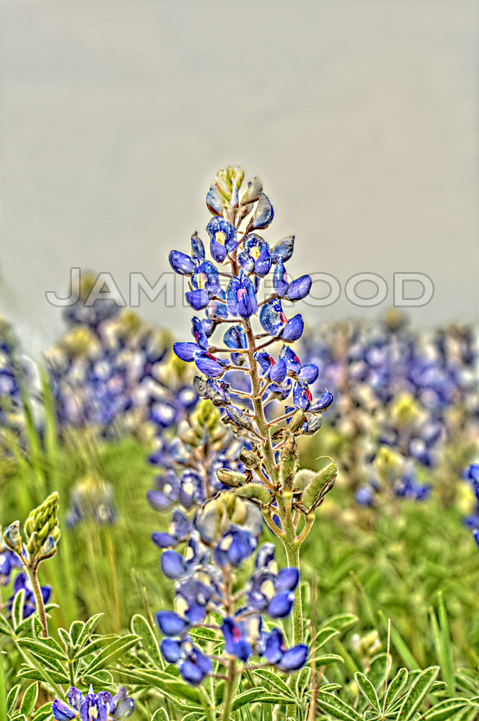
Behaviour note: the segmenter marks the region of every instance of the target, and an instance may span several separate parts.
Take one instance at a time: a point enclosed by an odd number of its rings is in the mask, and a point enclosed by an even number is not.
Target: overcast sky
[[[265,237],[271,242],[295,233],[297,250],[289,268],[294,273],[331,273],[341,284],[340,300],[328,307],[303,309],[310,322],[353,314],[376,316],[393,303],[393,273],[416,271],[432,278],[436,293],[428,305],[412,310],[413,319],[423,326],[449,320],[477,320],[479,304],[478,179],[478,2],[469,0],[263,0],[166,2],[162,0],[2,0],[1,45],[0,312],[14,322],[28,349],[36,352],[53,341],[61,328],[60,310],[47,304],[45,291],[66,292],[71,266],[111,273],[128,301],[128,273],[141,271],[152,283],[169,269],[167,258],[170,248],[188,251],[190,234],[197,229],[203,239],[209,217],[203,198],[217,170],[227,164],[242,164],[248,177],[260,176],[277,214]],[[354,307],[345,296],[346,281],[358,273],[376,273],[384,279],[388,293],[382,305],[370,309]],[[192,312],[178,304],[167,309],[164,294],[153,304],[143,297],[139,312],[147,319],[185,334]],[[373,286],[358,288],[365,295]]]

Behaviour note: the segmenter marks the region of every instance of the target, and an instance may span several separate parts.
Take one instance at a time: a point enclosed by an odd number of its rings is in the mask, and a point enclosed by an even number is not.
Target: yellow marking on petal
[[[226,239],[226,233],[225,235],[224,231],[218,231],[215,233],[215,237],[216,241],[223,245],[225,245]]]
[[[275,594],[275,590],[273,582],[270,580],[266,580],[261,586],[261,592],[269,599],[271,599]]]
[[[194,558],[195,552],[193,548],[194,547],[188,546],[184,555],[185,560],[188,561]]]
[[[184,615],[186,611],[189,607],[189,605],[183,597],[179,596],[175,598],[175,602],[174,604],[176,612],[180,615]]]
[[[261,253],[261,250],[259,246],[255,246],[250,249],[250,253],[252,257],[256,260],[258,259]]]

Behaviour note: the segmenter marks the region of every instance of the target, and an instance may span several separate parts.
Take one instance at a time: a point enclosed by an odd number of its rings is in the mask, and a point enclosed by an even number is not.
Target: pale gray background
[[[152,280],[166,270],[169,248],[188,250],[189,237],[196,228],[202,236],[209,217],[203,198],[216,170],[228,163],[241,163],[249,176],[260,175],[276,209],[276,219],[265,235],[272,242],[287,234],[296,233],[297,251],[291,265],[292,272],[327,271],[343,283],[354,273],[370,271],[382,274],[391,285],[394,271],[421,271],[433,277],[437,292],[431,304],[412,313],[421,326],[448,320],[477,320],[479,295],[478,190],[478,3],[471,0],[261,0],[218,1],[110,0],[3,0],[1,24],[1,180],[0,312],[15,322],[27,348],[35,352],[52,342],[61,327],[60,311],[46,304],[45,290],[64,291],[71,265],[112,272],[126,294],[128,271],[143,271]],[[140,309],[143,316],[183,333],[189,328],[190,309],[165,309],[162,299],[153,304],[145,299]],[[344,299],[323,311],[304,310],[310,322],[355,312]],[[363,311],[370,318],[388,306]]]

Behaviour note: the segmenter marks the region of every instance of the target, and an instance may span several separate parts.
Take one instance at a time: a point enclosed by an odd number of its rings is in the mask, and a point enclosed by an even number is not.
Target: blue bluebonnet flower
[[[193,685],[200,683],[214,669],[211,661],[201,649],[193,645],[189,634],[204,623],[209,613],[217,611],[228,602],[230,594],[225,585],[230,583],[231,574],[254,553],[261,527],[259,510],[247,501],[236,500],[232,508],[230,501],[228,509],[223,500],[210,501],[195,524],[199,534],[197,543],[206,545],[204,553],[196,552],[194,562],[188,550],[183,556],[174,551],[164,551],[162,559],[162,569],[169,578],[180,579],[175,589],[175,611],[159,611],[156,615],[157,624],[164,637],[160,648],[168,663],[179,663],[179,670],[184,680]],[[282,672],[291,673],[301,668],[306,662],[309,651],[308,646],[300,644],[287,651],[283,636],[276,628],[269,632],[264,628],[263,613],[272,620],[290,616],[294,602],[294,592],[299,582],[299,571],[295,568],[278,569],[274,558],[275,550],[273,544],[264,544],[258,549],[254,570],[243,593],[237,596],[237,602],[244,596],[245,602],[231,614],[223,618],[221,628],[225,655],[235,657],[246,664],[253,657],[262,658]],[[241,528],[231,523],[231,518],[242,518]],[[193,668],[186,664],[187,660],[193,664]]]
[[[68,704],[57,698],[52,702],[52,714],[57,721],[69,721],[75,718],[80,718],[80,721],[117,721],[130,717],[135,709],[135,703],[133,699],[129,698],[124,687],[120,687],[114,697],[109,691],[101,691],[95,694],[91,685],[89,691],[85,696],[75,687],[70,687],[68,693]]]

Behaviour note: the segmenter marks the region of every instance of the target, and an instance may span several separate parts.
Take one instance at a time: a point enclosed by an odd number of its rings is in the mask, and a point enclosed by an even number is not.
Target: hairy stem
[[[227,676],[227,680],[225,683],[225,689],[223,699],[222,721],[230,721],[232,714],[232,707],[236,683],[237,679],[236,674],[236,660],[232,657],[229,662]]]
[[[39,618],[43,629],[43,638],[49,638],[48,625],[44,602],[40,586],[37,575],[37,569],[27,565],[25,567],[31,584],[34,595]]]
[[[295,530],[292,521],[288,524],[284,523],[284,538],[282,538],[283,544],[285,548],[288,564],[289,567],[293,567],[300,568],[300,544],[298,544],[295,534]],[[296,645],[303,642],[303,616],[301,590],[301,583],[299,583],[295,592],[295,601],[292,614],[293,640],[293,644]]]

